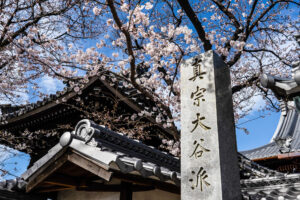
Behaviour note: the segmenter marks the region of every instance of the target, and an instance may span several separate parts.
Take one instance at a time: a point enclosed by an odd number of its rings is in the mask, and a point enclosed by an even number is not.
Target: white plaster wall
[[[92,192],[80,191],[70,190],[66,190],[58,193],[58,199],[56,200],[119,200],[120,198],[120,193],[118,192]]]
[[[152,191],[140,192],[134,192],[133,195],[133,200],[180,200],[180,195],[163,191],[159,190],[150,190]]]

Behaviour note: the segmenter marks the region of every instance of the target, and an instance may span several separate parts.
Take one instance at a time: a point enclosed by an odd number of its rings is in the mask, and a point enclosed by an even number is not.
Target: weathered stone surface
[[[210,51],[188,60],[181,66],[181,148],[182,152],[181,157],[181,200],[188,200],[201,199],[210,200],[230,200],[241,199],[236,143],[233,112],[231,86],[229,69],[219,56],[212,51]]]

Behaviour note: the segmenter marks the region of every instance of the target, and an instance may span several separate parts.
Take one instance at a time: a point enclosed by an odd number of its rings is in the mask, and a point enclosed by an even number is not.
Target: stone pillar
[[[181,67],[181,165],[181,200],[232,200],[241,199],[240,183],[236,141],[233,111],[231,85],[230,73],[229,69],[220,57],[212,50],[196,57],[186,60]]]

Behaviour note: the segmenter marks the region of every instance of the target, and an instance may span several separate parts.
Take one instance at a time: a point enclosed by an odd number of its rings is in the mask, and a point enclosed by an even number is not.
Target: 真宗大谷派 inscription
[[[213,200],[225,200],[229,199],[234,200],[241,200],[239,172],[236,145],[235,132],[230,73],[230,69],[226,64],[222,58],[212,51],[209,51],[197,56],[184,61],[180,69],[181,110],[181,200],[196,200],[200,199]]]
[[[196,111],[196,119],[192,121],[194,128],[189,132],[193,133],[194,131],[199,132],[195,130],[199,127],[200,129],[201,127],[200,133],[211,129],[211,127],[206,124],[205,125],[205,121],[206,117],[201,115],[197,110],[200,106],[200,102],[205,102],[205,98],[206,88],[201,87],[197,85],[195,89],[191,92],[190,97],[190,98],[193,102],[193,105],[196,106],[196,109],[192,109]],[[192,183],[191,189],[195,190],[195,188],[199,187],[201,192],[202,192],[204,188],[203,185],[210,186],[210,185],[207,179],[208,177],[207,171],[202,167],[200,167],[197,173],[195,171],[191,171],[191,175],[192,177],[188,180]],[[195,159],[201,158],[202,157],[204,153],[210,152],[211,151],[207,148],[203,146],[204,140],[203,138],[198,139],[200,140],[195,140],[193,144],[194,148],[193,152],[190,154],[190,158]],[[206,72],[202,70],[201,62],[202,60],[198,58],[195,58],[194,62],[192,63],[193,69],[193,76],[188,80],[194,82],[197,80],[199,81],[203,79],[206,74]],[[201,84],[201,82],[196,82],[198,83],[196,84]],[[201,104],[201,106],[205,106],[203,105]]]

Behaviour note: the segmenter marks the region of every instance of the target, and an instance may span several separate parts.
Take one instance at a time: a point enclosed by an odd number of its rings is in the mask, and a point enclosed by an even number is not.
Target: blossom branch
[[[259,81],[259,76],[255,74],[255,75],[249,78],[242,84],[233,86],[232,88],[232,92],[233,94],[242,90],[243,89],[252,85]]]
[[[121,32],[125,35],[126,39],[127,48],[130,59],[130,79],[133,86],[141,92],[147,97],[153,101],[155,101],[152,94],[151,94],[142,88],[136,81],[135,76],[136,72],[135,57],[133,51],[133,47],[131,37],[129,31],[125,29],[117,13],[113,0],[107,0],[108,5],[111,11],[113,18]],[[171,119],[173,118],[170,109],[161,102],[160,104],[162,109],[166,112],[168,117]],[[179,135],[179,133],[174,123],[172,121],[172,131],[173,137],[178,139]]]
[[[211,50],[212,49],[212,45],[208,39],[206,37],[205,31],[202,25],[194,11],[191,6],[188,0],[177,0],[180,5],[192,23],[198,34],[199,38],[203,43],[204,50],[207,51]]]

